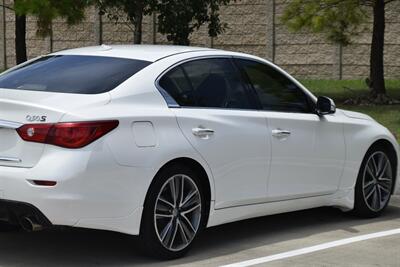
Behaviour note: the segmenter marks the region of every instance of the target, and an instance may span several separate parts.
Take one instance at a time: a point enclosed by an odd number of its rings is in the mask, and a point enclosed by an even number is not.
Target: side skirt
[[[322,196],[311,197],[294,199],[292,200],[278,201],[266,203],[234,207],[215,210],[214,208],[210,213],[209,219],[207,227],[210,227],[232,222],[258,217],[302,210],[326,206],[332,206],[337,207],[344,211],[352,210],[354,206],[354,188],[343,190],[338,190],[335,194]]]

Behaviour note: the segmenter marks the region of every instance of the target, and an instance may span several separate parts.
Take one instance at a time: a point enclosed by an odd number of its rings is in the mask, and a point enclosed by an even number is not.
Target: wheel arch
[[[211,203],[214,198],[214,193],[213,186],[214,184],[212,180],[211,175],[203,165],[196,160],[192,158],[188,157],[180,157],[171,160],[163,164],[158,170],[154,176],[155,177],[163,170],[173,165],[179,164],[187,166],[194,169],[198,173],[200,177],[201,185],[204,191],[207,202],[207,208],[208,212],[206,212],[207,216],[205,223],[205,228],[207,226],[211,210]],[[154,177],[148,188],[145,199],[145,203],[149,196],[149,192],[151,187],[155,181]]]
[[[399,182],[398,175],[399,174],[398,167],[400,166],[399,161],[400,153],[396,139],[394,137],[389,130],[379,124],[364,120],[352,120],[349,122],[344,124],[344,130],[345,142],[346,144],[345,163],[341,181],[339,187],[339,191],[344,192],[350,192],[347,194],[352,194],[351,192],[355,187],[362,163],[368,151],[374,146],[381,145],[390,150],[396,166],[395,181],[394,191],[398,188],[397,182]]]
[[[384,148],[388,153],[388,155],[391,160],[393,164],[392,169],[393,167],[394,177],[394,185],[392,189],[392,194],[393,194],[397,184],[398,180],[398,174],[397,176],[398,170],[399,156],[394,144],[390,141],[388,139],[380,138],[372,143],[369,147],[367,151],[368,151],[373,148],[378,147]]]

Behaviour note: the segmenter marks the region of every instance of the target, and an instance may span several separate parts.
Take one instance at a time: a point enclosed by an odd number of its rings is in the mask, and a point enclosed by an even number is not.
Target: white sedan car
[[[3,230],[19,224],[26,230],[37,230],[54,225],[60,225],[108,230],[140,236],[146,247],[153,255],[164,258],[175,258],[184,255],[204,228],[254,217],[325,206],[333,206],[366,217],[378,216],[386,207],[396,188],[399,162],[399,145],[388,130],[366,115],[337,109],[333,101],[325,97],[317,98],[286,72],[266,60],[250,55],[211,49],[170,46],[103,46],[61,51],[35,59],[7,71],[0,76],[0,214]]]

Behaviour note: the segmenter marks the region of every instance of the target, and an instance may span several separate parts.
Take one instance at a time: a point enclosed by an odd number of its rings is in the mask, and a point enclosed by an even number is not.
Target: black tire
[[[0,232],[15,232],[20,231],[21,227],[19,225],[11,224],[7,222],[3,221],[0,221]]]
[[[360,168],[355,188],[355,204],[354,208],[353,213],[357,216],[365,218],[374,218],[380,216],[387,207],[390,201],[391,195],[393,190],[395,173],[395,163],[390,156],[390,152],[387,148],[377,145],[373,145],[367,152],[364,158]],[[365,180],[364,175],[368,172],[367,168],[367,164],[373,155],[382,155],[384,154],[390,163],[390,170],[392,174],[391,178],[392,180],[391,185],[384,189],[388,191],[388,193],[381,190],[382,187],[378,190],[381,192],[376,199],[379,199],[379,208],[373,208],[371,202],[370,198],[367,199],[368,195],[373,198],[376,196],[370,196],[365,190],[367,183],[363,181]],[[375,178],[375,183],[379,183],[377,178]],[[383,199],[382,195],[383,193],[387,194]],[[379,185],[370,185],[377,187],[378,189]],[[372,173],[371,175],[367,174],[372,178]],[[375,189],[377,192],[379,191]],[[382,201],[380,200],[385,199]]]
[[[202,188],[201,178],[200,175],[190,168],[180,164],[173,164],[159,171],[154,180],[148,192],[144,206],[141,224],[140,238],[144,245],[145,253],[149,256],[165,260],[169,260],[182,257],[189,251],[197,237],[205,227],[208,209],[208,200],[205,199],[204,188]],[[168,181],[178,175],[185,175],[191,179],[197,187],[199,193],[196,197],[201,204],[200,219],[196,220],[198,224],[198,228],[194,235],[191,242],[184,248],[177,250],[173,250],[169,249],[162,243],[161,238],[156,229],[155,216],[156,205],[158,198]]]

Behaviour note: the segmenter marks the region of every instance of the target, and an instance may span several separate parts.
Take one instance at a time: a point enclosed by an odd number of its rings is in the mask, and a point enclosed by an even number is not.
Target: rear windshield
[[[26,65],[0,76],[0,88],[24,90],[83,94],[97,94],[107,92],[115,88],[136,73],[150,64],[151,62],[129,59],[108,57],[92,56],[58,55],[56,56],[48,56],[40,58]]]

